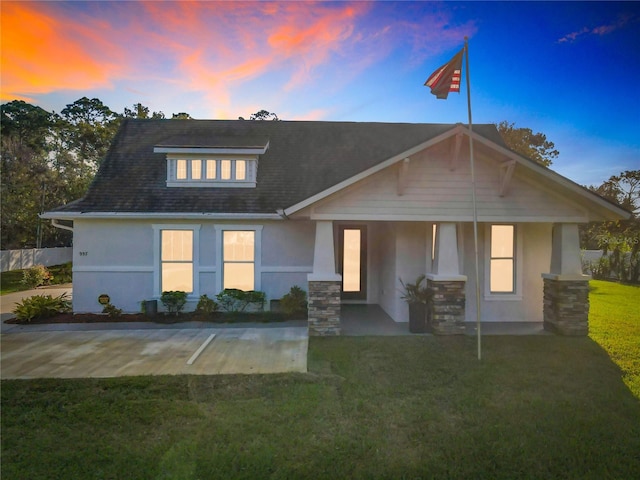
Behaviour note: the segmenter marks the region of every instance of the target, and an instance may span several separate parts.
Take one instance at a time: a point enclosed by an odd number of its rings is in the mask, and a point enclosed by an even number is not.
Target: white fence
[[[0,272],[5,272],[13,270],[25,269],[38,264],[47,266],[63,264],[72,261],[72,257],[73,247],[59,247],[57,248],[31,249],[15,250],[10,250],[0,251]]]

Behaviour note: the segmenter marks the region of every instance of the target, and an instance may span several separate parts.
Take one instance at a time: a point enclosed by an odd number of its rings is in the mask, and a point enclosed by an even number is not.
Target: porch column
[[[316,228],[313,273],[308,275],[308,323],[309,335],[317,336],[340,335],[341,288],[341,276],[336,273],[333,226],[332,221],[316,221]]]
[[[427,275],[427,285],[434,293],[431,309],[431,315],[430,326],[433,333],[445,335],[464,334],[465,308],[466,301],[465,290],[467,277],[460,274],[460,262],[458,252],[457,227],[455,223],[441,223],[437,225],[434,265],[432,273]]]
[[[582,274],[580,255],[578,224],[554,224],[552,231],[552,249],[550,273],[542,275],[544,284],[544,302],[543,311],[544,329],[564,335],[579,336],[586,336],[588,332],[589,299],[588,297],[590,276]]]

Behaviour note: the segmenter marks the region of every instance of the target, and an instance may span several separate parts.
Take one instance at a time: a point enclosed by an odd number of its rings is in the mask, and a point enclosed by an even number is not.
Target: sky
[[[2,1],[1,10],[0,102],[23,100],[56,113],[81,97],[98,98],[118,114],[138,103],[168,115],[184,111],[199,119],[237,119],[264,109],[276,113],[281,120],[303,120],[441,123],[468,122],[466,82],[470,78],[473,124],[505,121],[546,134],[560,153],[551,168],[582,185],[596,185],[625,170],[640,168],[640,2],[363,2],[238,2],[107,1],[63,2]],[[466,35],[469,39],[469,72],[463,71],[462,92],[450,94],[448,100],[437,100],[423,84],[429,75],[461,49]]]

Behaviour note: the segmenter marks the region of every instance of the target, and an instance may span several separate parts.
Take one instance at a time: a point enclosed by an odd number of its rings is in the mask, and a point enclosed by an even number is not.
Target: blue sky
[[[118,113],[138,102],[169,115],[186,111],[195,118],[246,118],[261,108],[277,113],[281,119],[442,123],[467,122],[466,71],[463,76],[463,94],[451,94],[448,100],[437,100],[423,84],[431,72],[451,58],[462,46],[464,36],[469,36],[473,123],[507,121],[545,133],[561,153],[551,168],[581,184],[598,184],[624,170],[640,168],[640,52],[640,2],[113,2],[2,2],[2,102],[19,98],[57,112],[82,96],[97,97]]]

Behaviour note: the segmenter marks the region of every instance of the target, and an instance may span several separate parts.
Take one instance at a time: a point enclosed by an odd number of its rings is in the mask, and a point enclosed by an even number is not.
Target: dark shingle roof
[[[454,128],[453,124],[412,124],[296,121],[188,120],[128,120],[124,121],[94,181],[84,198],[53,210],[59,212],[249,213],[272,213],[300,202],[375,165]],[[260,155],[256,188],[186,188],[166,186],[166,153],[154,153],[154,146],[229,146],[264,145],[265,139],[270,143],[266,154]],[[474,131],[499,144],[504,145],[494,125],[474,125]]]

